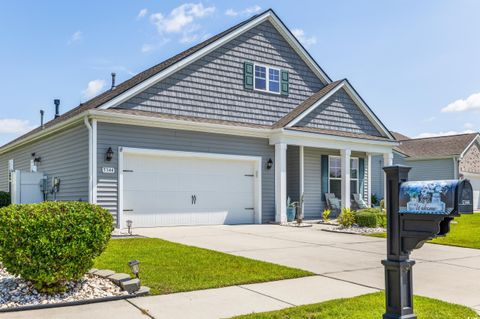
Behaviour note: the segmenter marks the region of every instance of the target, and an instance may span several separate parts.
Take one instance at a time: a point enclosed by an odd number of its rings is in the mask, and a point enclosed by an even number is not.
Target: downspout
[[[93,169],[92,160],[92,142],[93,130],[88,118],[88,116],[84,116],[84,123],[88,130],[88,143],[89,147],[88,156],[88,172],[89,176],[88,189],[88,199],[89,203],[93,203],[93,180],[92,167]]]

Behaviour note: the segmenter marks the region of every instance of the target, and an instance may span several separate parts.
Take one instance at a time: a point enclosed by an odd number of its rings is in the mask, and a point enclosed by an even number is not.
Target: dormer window
[[[280,93],[280,69],[275,68],[257,64],[254,65],[255,73],[254,86],[254,90],[265,91],[278,94]]]

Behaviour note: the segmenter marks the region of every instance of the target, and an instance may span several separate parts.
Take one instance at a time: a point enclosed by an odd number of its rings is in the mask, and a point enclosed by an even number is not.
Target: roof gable
[[[313,129],[344,132],[369,136],[385,137],[389,139],[394,139],[388,130],[358,94],[346,79],[333,82],[323,88],[275,124],[276,127],[297,128]]]
[[[117,108],[146,111],[175,115],[195,117],[218,120],[234,121],[259,125],[271,125],[300,104],[324,86],[322,82],[276,29],[271,22],[267,20],[238,36],[232,40],[149,87],[117,106]],[[244,88],[244,65],[246,61],[274,67],[289,72],[289,95],[272,94]]]

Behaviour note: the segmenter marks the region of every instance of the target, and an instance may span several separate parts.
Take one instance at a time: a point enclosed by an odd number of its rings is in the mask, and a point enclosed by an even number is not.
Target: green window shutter
[[[359,180],[359,192],[362,198],[363,198],[364,194],[365,182],[365,165],[364,158],[359,158]]]
[[[322,200],[325,201],[325,199],[324,194],[328,192],[328,185],[329,165],[329,159],[328,155],[321,155],[321,186]]]
[[[281,70],[281,94],[284,95],[288,95],[289,93],[289,74],[287,70]]]
[[[253,89],[254,71],[253,63],[251,62],[245,61],[244,64],[244,88],[247,89]]]

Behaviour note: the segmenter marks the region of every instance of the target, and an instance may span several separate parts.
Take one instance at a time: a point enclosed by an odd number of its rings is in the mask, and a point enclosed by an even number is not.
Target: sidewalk
[[[308,277],[264,283],[228,287],[165,295],[135,298],[134,299],[85,305],[0,314],[0,319],[25,319],[29,318],[42,319],[87,319],[100,318],[131,319],[166,318],[197,319],[228,318],[236,315],[275,310],[298,305],[309,304],[339,298],[346,298],[377,291],[376,289],[365,287],[340,280],[319,276]]]

